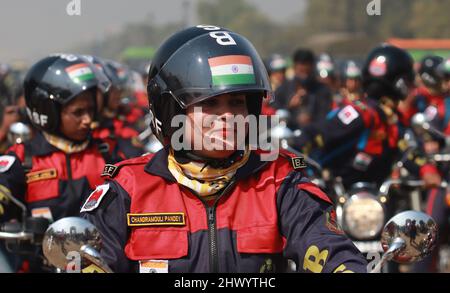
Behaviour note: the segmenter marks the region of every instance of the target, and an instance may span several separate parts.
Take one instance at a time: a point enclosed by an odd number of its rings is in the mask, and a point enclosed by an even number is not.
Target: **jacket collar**
[[[33,139],[28,142],[25,142],[26,145],[27,143],[31,152],[31,155],[36,156],[43,156],[48,155],[55,152],[62,152],[61,150],[52,145],[48,142],[40,131],[35,133]],[[90,138],[90,142],[88,148],[92,145],[94,140]]]
[[[167,180],[172,182],[176,182],[176,180],[171,173],[168,168],[168,164],[169,146],[166,146],[155,154],[146,165],[144,169],[147,173],[161,177]],[[235,177],[236,181],[244,179],[249,176],[256,173],[265,166],[267,162],[261,160],[260,155],[255,152],[256,151],[251,151],[250,156],[246,164],[237,170]]]

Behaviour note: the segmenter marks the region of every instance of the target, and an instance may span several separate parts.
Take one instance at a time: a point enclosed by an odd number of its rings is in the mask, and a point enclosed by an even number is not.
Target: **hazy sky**
[[[149,18],[157,24],[179,20],[183,15],[183,2],[187,1],[191,4],[190,22],[196,24],[195,6],[196,0],[76,0],[81,2],[81,16],[69,16],[66,11],[66,7],[73,0],[0,0],[0,62],[7,62],[17,59],[23,59],[29,61],[52,52],[61,52],[74,45],[86,42],[120,30],[126,23],[142,21]],[[304,0],[246,0],[257,5],[260,10],[276,21],[290,20],[304,8]],[[222,0],[225,6],[227,0]]]

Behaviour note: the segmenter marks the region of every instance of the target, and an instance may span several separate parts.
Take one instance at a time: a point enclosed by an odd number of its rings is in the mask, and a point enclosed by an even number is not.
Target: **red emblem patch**
[[[343,230],[341,229],[337,223],[337,219],[336,212],[334,209],[329,212],[326,213],[326,225],[329,230],[338,234],[344,234]]]
[[[98,207],[105,194],[106,194],[109,189],[109,184],[102,184],[104,185],[97,186],[97,187],[90,195],[84,204],[80,212],[92,211]]]
[[[5,156],[0,156],[0,173],[2,173],[8,171],[11,167],[15,161],[15,157],[14,156],[4,155]]]

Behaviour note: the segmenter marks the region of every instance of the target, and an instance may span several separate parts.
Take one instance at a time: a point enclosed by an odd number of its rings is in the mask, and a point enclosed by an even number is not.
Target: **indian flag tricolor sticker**
[[[251,58],[249,56],[241,55],[230,55],[210,58],[208,60],[212,76],[212,82],[214,86],[235,85],[251,84],[255,84],[255,78],[253,66]]]
[[[75,82],[79,82],[89,80],[95,78],[95,76],[90,67],[85,63],[80,63],[82,64],[77,64],[66,68],[66,71],[71,79]]]

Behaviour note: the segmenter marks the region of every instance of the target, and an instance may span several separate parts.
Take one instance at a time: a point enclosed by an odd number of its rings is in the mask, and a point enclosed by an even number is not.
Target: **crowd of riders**
[[[441,183],[450,179],[448,164],[439,164],[429,158],[434,154],[447,153],[450,131],[450,56],[428,55],[415,62],[406,51],[384,43],[359,59],[351,60],[336,59],[329,54],[302,48],[296,50],[289,56],[273,54],[262,60],[275,99],[264,99],[256,112],[275,116],[279,110],[288,111],[288,128],[302,130],[292,143],[295,149],[310,157],[341,178],[345,187],[359,181],[379,183],[395,174],[393,164],[405,150],[404,133],[411,128],[420,133],[415,137],[418,147],[406,160],[405,165],[411,174],[424,182],[423,190],[424,210],[436,220],[443,237],[449,231],[450,191],[441,187]],[[80,216],[81,207],[89,212],[94,211],[85,205],[90,203],[89,194],[104,183],[104,166],[120,165],[124,161],[134,159],[131,164],[138,164],[149,150],[146,146],[149,138],[140,135],[149,128],[148,121],[152,120],[152,130],[156,129],[155,116],[160,118],[164,111],[155,93],[153,105],[149,105],[153,98],[147,94],[147,84],[162,87],[158,82],[169,78],[163,71],[164,67],[154,61],[149,72],[138,72],[119,62],[96,56],[66,53],[49,55],[38,60],[26,70],[18,70],[5,63],[0,63],[0,222],[19,220],[20,212],[10,199],[11,195],[25,204],[30,216],[47,218],[51,222],[70,216]],[[151,166],[154,172],[167,172],[159,176],[172,176],[188,167],[192,173],[196,167],[185,162],[206,161],[211,173],[241,167],[237,162],[252,161],[252,155],[246,152],[240,153],[230,162],[215,157],[216,165],[198,154],[168,152],[167,156]],[[109,229],[108,222],[115,223],[114,214],[107,216],[108,209],[119,208],[124,202],[116,202],[129,191],[114,181],[110,186],[110,205],[85,217],[114,237],[118,232]],[[0,241],[0,265],[4,256],[9,266],[8,271],[36,272],[45,270],[45,260],[39,252],[32,257],[18,257],[10,253]],[[417,113],[423,113],[429,125],[444,136],[415,129],[412,121]],[[436,272],[436,254],[413,267],[420,272]],[[166,241],[169,258],[176,258],[181,247],[170,243],[179,233],[174,233]],[[238,89],[213,93],[217,97],[228,96],[239,104]],[[206,102],[200,98],[195,102],[207,107],[209,101],[218,107],[233,106],[220,104],[211,94]],[[138,244],[127,246],[127,258],[131,255],[138,257],[142,249]],[[116,269],[126,271],[133,270],[119,256],[114,262]],[[118,176],[117,182],[130,180],[127,174],[136,170],[125,166]],[[237,250],[264,250],[241,241]],[[226,56],[251,55],[253,50],[246,47],[237,53],[231,52]],[[174,170],[160,170],[159,164],[174,161]],[[358,271],[362,264],[354,260],[346,266]],[[186,87],[197,82],[193,78],[184,83],[182,75],[178,82]],[[187,264],[173,261],[171,266],[182,271]],[[164,142],[168,133],[163,133],[161,141],[166,151],[168,146]],[[145,242],[145,238],[137,233],[130,236]],[[244,239],[244,231],[237,230],[238,239]],[[190,241],[200,241],[191,230]],[[190,33],[204,37],[195,27]],[[270,253],[280,252],[278,246],[272,246]],[[208,180],[199,177],[199,186]],[[214,193],[205,193],[210,202]],[[257,233],[270,234],[272,230],[268,229]],[[315,207],[315,199],[305,204]],[[249,94],[245,103],[250,110]],[[126,216],[129,207],[120,210]],[[252,56],[254,69],[258,61]],[[255,91],[249,87],[240,92]],[[225,179],[229,175],[219,172]],[[132,204],[131,209],[140,210]],[[245,267],[236,266],[236,271]],[[106,174],[113,178],[117,174]]]

